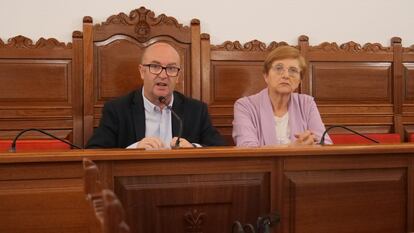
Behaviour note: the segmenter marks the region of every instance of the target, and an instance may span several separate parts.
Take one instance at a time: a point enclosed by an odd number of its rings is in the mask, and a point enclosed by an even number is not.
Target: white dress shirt
[[[145,137],[155,137],[160,138],[163,143],[165,148],[170,148],[170,143],[172,139],[172,130],[171,111],[165,106],[161,111],[160,107],[155,105],[148,100],[144,95],[144,88],[142,88],[142,93],[144,105],[145,113],[145,124],[146,128],[145,131]],[[127,149],[136,148],[139,142],[137,142],[127,147]],[[172,107],[172,105],[174,98],[172,94],[171,100],[168,106]]]

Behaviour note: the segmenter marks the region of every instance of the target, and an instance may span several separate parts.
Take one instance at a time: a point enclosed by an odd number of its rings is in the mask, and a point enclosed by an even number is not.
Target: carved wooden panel
[[[231,148],[145,151],[139,150],[78,150],[66,152],[18,153],[0,153],[0,232],[17,232],[1,228],[12,224],[3,221],[10,221],[25,229],[18,232],[32,233],[49,232],[46,227],[38,227],[43,223],[58,232],[85,232],[82,224],[87,221],[87,212],[81,203],[86,197],[76,194],[82,192],[82,177],[81,159],[87,157],[97,161],[103,186],[115,190],[126,211],[127,220],[142,232],[229,232],[229,224],[236,219],[244,223],[254,223],[256,216],[278,211],[281,215],[281,223],[275,226],[271,231],[278,232],[412,232],[414,228],[412,218],[414,209],[413,194],[413,159],[414,144],[356,146],[332,146],[256,148]],[[54,228],[58,223],[64,223],[59,231]]]
[[[404,99],[405,101],[410,103],[414,103],[414,63],[404,63],[403,66],[404,71],[403,74],[403,79],[405,83],[404,88]]]
[[[71,62],[66,60],[34,60],[22,59],[18,60],[14,59],[0,59],[0,77],[2,84],[0,87],[0,101],[5,102],[14,102],[13,105],[17,102],[21,102],[21,105],[32,105],[41,102],[52,102],[48,104],[57,103],[61,105],[70,105],[71,89]]]
[[[96,92],[95,97],[95,101],[103,102],[109,99],[123,95],[135,89],[143,83],[139,75],[139,69],[138,67],[142,49],[140,45],[126,37],[121,37],[105,43],[103,42],[95,42],[95,73],[94,72],[95,80],[95,85],[94,89]]]
[[[269,211],[270,192],[269,173],[245,173],[243,174],[188,175],[158,176],[115,177],[115,191],[122,203],[129,204],[125,207],[128,223],[133,232],[226,232],[231,228],[232,221],[239,220],[253,223],[259,215]]]
[[[286,190],[290,193],[284,199],[284,204],[290,206],[290,226],[294,226],[289,232],[303,233],[322,232],[336,232],[341,233],[350,232],[406,232],[407,206],[407,171],[401,167],[393,169],[367,169],[345,170],[305,171],[285,172],[287,184]]]
[[[81,69],[80,56],[82,49],[80,43],[81,32],[73,32],[73,43],[66,44],[53,39],[40,38],[35,44],[32,40],[23,36],[19,36],[9,39],[8,43],[0,45],[0,138],[13,139],[19,131],[28,128],[38,128],[57,133],[56,136],[70,140],[76,144],[81,145],[83,140],[82,129],[82,94],[80,73]],[[31,138],[41,138],[45,135],[37,134],[31,134]]]
[[[224,104],[233,105],[236,100],[241,97],[251,95],[256,93],[263,89],[266,85],[262,73],[262,62],[240,62],[214,61],[211,63],[212,75],[212,92],[210,105]]]
[[[143,7],[130,11],[129,15],[122,13],[108,17],[106,21],[94,26],[95,32],[95,40],[106,40],[114,34],[127,35],[140,42],[145,42],[154,37],[166,35],[170,35],[181,42],[190,42],[192,38],[191,39],[190,27],[181,24],[173,17],[162,14],[156,16],[154,12]],[[193,22],[200,24],[197,20]]]
[[[410,47],[405,49],[403,55],[403,59],[402,70],[403,68],[402,77],[404,82],[403,87],[404,87],[402,92],[403,96],[403,118],[404,130],[406,138],[408,139],[410,135],[414,133],[414,44]]]
[[[363,45],[357,43],[353,41],[350,41],[339,45],[335,42],[324,42],[318,45],[314,46],[309,46],[308,49],[309,54],[308,55],[310,61],[317,60],[325,60],[329,61],[334,60],[362,61],[364,60],[379,61],[392,60],[393,51],[393,47],[386,47],[378,43],[366,43]],[[309,42],[309,38],[306,36],[302,36],[298,38],[300,42]]]
[[[391,63],[335,62],[312,62],[310,65],[310,75],[312,90],[311,96],[312,94],[319,103],[327,103],[331,102],[338,103],[350,103],[354,104],[369,103],[391,103],[392,83]]]
[[[26,232],[37,233],[44,232],[48,233],[63,232],[61,233],[89,232],[89,225],[87,217],[89,213],[86,200],[83,191],[83,184],[80,163],[76,163],[72,163],[14,164],[1,164],[0,169],[0,232],[15,233]]]

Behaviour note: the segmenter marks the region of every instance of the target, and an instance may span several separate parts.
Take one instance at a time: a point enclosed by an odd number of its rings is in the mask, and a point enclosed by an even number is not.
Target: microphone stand
[[[166,101],[166,97],[162,96],[161,96],[159,97],[158,98],[159,102],[163,104],[170,110],[173,115],[179,122],[179,130],[176,142],[175,143],[174,148],[178,148],[180,143],[180,139],[182,134],[183,129],[183,125],[182,120],[175,111],[173,111],[172,107],[167,104]]]
[[[379,142],[362,134],[351,129],[347,127],[340,125],[335,125],[328,127],[324,132],[321,137],[320,143],[319,144],[324,146],[325,136],[328,132],[329,131],[334,128],[342,128],[349,131],[362,137],[375,143],[379,143]]]
[[[17,135],[12,142],[11,147],[9,151],[12,152],[16,152],[16,143],[19,137],[25,133],[25,132],[32,131],[36,131],[42,133],[62,142],[66,144],[71,146],[71,148],[83,149],[67,141],[57,137],[47,132],[40,129],[32,128],[29,129],[26,129],[22,131],[18,134]]]
[[[182,135],[183,125],[181,118],[175,113],[170,106],[167,106],[167,107],[178,121],[179,121],[179,131],[176,142],[175,143],[175,148],[178,148],[179,147],[181,135]]]

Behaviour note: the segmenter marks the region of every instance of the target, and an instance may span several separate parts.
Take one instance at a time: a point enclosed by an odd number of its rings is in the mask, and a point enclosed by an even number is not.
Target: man
[[[207,109],[207,105],[199,101],[188,98],[178,92],[174,91],[175,87],[179,80],[181,61],[177,50],[167,43],[159,42],[148,46],[143,53],[139,70],[144,86],[124,96],[106,103],[103,109],[103,114],[99,126],[87,143],[87,148],[135,148],[156,149],[173,147],[177,145],[180,147],[213,146],[225,145],[223,138],[212,125]],[[180,123],[172,114],[170,107],[182,120],[182,137],[178,141]]]

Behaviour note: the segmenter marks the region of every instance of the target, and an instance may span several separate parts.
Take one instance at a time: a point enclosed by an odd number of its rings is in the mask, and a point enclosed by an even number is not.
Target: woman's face
[[[270,91],[280,94],[289,94],[295,91],[298,87],[301,81],[301,77],[300,73],[301,71],[299,67],[299,61],[296,59],[284,59],[282,60],[277,60],[273,62],[271,67],[268,73],[264,74],[264,78]]]

